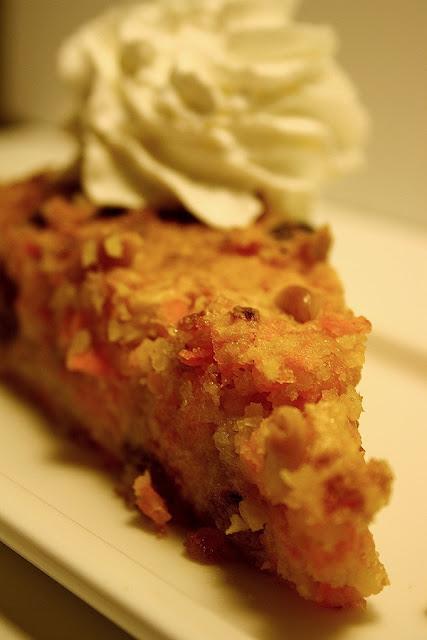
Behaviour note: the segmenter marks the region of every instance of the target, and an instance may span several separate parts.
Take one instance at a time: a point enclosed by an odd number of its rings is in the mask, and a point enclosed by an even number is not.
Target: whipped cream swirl
[[[130,207],[182,205],[207,224],[221,228],[243,227],[256,219],[267,207],[290,217],[300,217],[306,214],[318,189],[330,177],[358,165],[366,129],[366,115],[349,80],[335,62],[336,40],[331,28],[298,23],[294,19],[295,2],[291,0],[158,0],[117,7],[84,26],[66,42],[60,53],[60,73],[74,92],[74,113],[82,145],[82,182],[89,197],[97,203]]]

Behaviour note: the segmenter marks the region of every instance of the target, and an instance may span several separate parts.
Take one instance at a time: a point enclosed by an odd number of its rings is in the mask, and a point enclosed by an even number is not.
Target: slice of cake
[[[247,230],[225,232],[211,229],[193,220],[172,220],[170,213],[94,207],[79,192],[67,192],[41,178],[0,190],[1,330],[1,369],[35,389],[45,404],[83,424],[94,440],[122,461],[145,467],[147,458],[160,464],[180,494],[206,523],[212,523],[264,569],[272,571],[294,584],[301,595],[327,605],[352,605],[387,584],[386,574],[378,559],[368,525],[376,511],[388,500],[391,476],[386,463],[365,459],[357,427],[361,406],[355,387],[359,380],[369,322],[346,308],[339,281],[326,260],[329,244],[329,230],[273,221],[267,215]],[[160,527],[170,519],[167,506],[153,487],[149,473],[142,473],[134,484],[139,507]]]
[[[303,219],[325,179],[358,163],[367,120],[353,89],[334,59],[335,39],[331,29],[296,23],[292,14],[296,3],[277,0],[160,0],[117,7],[82,28],[61,50],[61,68],[74,96],[73,126],[82,151],[73,184],[45,175],[0,189],[0,360],[2,371],[36,391],[43,404],[84,427],[93,439],[131,470],[126,476],[138,508],[161,529],[171,520],[170,506],[156,483],[155,469],[161,467],[177,495],[191,506],[201,522],[214,527],[260,567],[292,583],[303,597],[331,606],[355,605],[387,584],[386,574],[378,559],[367,524],[389,497],[391,475],[386,463],[365,459],[357,428],[361,407],[357,391],[369,322],[346,308],[340,283],[327,261],[330,238],[328,228],[312,229]],[[189,540],[188,549],[213,542],[196,535]]]

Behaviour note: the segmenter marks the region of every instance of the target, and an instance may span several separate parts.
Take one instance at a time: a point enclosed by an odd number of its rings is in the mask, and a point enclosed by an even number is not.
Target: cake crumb
[[[239,533],[240,532],[249,530],[249,526],[245,522],[242,517],[238,514],[232,514],[230,520],[230,525],[226,531],[226,535],[231,535],[235,533]]]
[[[113,235],[106,238],[104,242],[104,248],[106,253],[109,257],[118,259],[122,257],[124,251],[123,244],[121,238],[117,235]]]
[[[151,475],[148,470],[143,474],[138,476],[134,481],[133,486],[136,503],[141,512],[151,520],[157,527],[162,528],[170,521],[172,517],[168,510],[165,502],[161,496],[156,491],[152,485]]]
[[[92,239],[86,241],[83,245],[82,249],[81,262],[83,268],[89,268],[93,266],[97,263],[98,255],[98,250],[97,243]]]

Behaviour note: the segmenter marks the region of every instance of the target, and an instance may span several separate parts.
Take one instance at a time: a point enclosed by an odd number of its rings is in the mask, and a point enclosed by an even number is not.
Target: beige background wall
[[[317,22],[329,17],[339,30],[341,41],[341,58],[359,88],[372,117],[372,131],[367,164],[360,174],[342,182],[334,191],[337,196],[384,212],[427,223],[427,0],[305,0],[303,15]]]
[[[313,0],[304,0],[301,15],[307,20],[330,22],[338,29],[342,42],[341,59],[355,80],[372,115],[373,127],[366,168],[357,175],[343,180],[333,191],[334,197],[393,215],[427,222],[427,0]],[[3,0],[1,19],[1,95],[0,111],[7,120],[36,118],[58,120],[63,110],[63,97],[55,77],[55,52],[64,35],[82,20],[111,4],[108,0]]]

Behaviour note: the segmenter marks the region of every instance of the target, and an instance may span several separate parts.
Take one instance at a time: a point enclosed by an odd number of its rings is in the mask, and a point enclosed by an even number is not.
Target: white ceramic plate
[[[349,298],[375,320],[379,330],[372,338],[362,387],[366,411],[360,424],[367,454],[389,458],[397,477],[391,505],[382,512],[373,528],[381,556],[388,569],[392,585],[371,600],[365,612],[325,611],[298,598],[293,592],[269,577],[243,567],[213,567],[194,564],[183,555],[181,536],[176,531],[160,540],[115,496],[110,479],[79,451],[52,432],[50,426],[36,411],[0,387],[0,539],[138,638],[146,640],[162,637],[178,640],[249,640],[299,640],[304,638],[355,640],[399,639],[420,640],[427,638],[427,580],[426,557],[427,526],[425,499],[427,480],[425,416],[427,412],[427,357],[423,341],[427,316],[421,292],[426,280],[422,249],[425,245],[425,236],[385,222],[372,222],[333,207],[327,211],[338,236],[335,258],[348,285]]]

